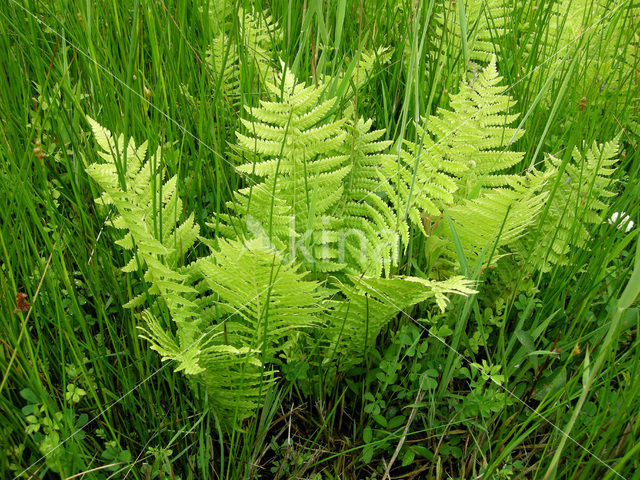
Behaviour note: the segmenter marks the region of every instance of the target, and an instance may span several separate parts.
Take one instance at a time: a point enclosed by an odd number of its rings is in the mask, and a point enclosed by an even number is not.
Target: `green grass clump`
[[[211,1],[6,0],[0,9],[0,478],[310,478],[632,478],[640,468],[640,356],[638,294],[640,289],[639,206],[638,5],[626,0],[530,2],[482,1]],[[353,236],[341,243],[340,231],[365,231],[365,256]]]

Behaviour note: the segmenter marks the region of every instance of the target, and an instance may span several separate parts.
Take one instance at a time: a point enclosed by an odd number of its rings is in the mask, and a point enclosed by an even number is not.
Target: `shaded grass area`
[[[575,410],[588,378],[585,373],[600,355],[618,300],[629,280],[636,256],[636,230],[628,233],[604,223],[595,229],[589,251],[574,251],[568,265],[526,280],[533,288],[512,297],[490,316],[472,300],[457,299],[453,304],[458,349],[470,360],[502,365],[505,389],[483,385],[467,363],[404,316],[393,323],[361,369],[355,369],[313,398],[301,396],[295,382],[284,381],[266,397],[264,408],[240,435],[222,436],[217,417],[203,407],[207,402],[138,338],[140,317],[121,306],[137,292],[137,277],[118,270],[127,261],[109,224],[109,212],[95,209],[96,189],[83,170],[96,156],[85,115],[95,118],[110,129],[163,148],[166,171],[178,174],[185,212],[193,211],[200,225],[220,211],[242,179],[234,173],[231,149],[244,105],[255,105],[260,96],[245,61],[237,98],[222,95],[224,80],[204,61],[213,37],[210,15],[218,6],[211,2],[161,1],[6,1],[0,7],[0,344],[0,429],[0,470],[4,476],[67,477],[84,472],[91,478],[380,478],[401,439],[404,445],[392,471],[393,478],[543,478],[563,437],[562,432]],[[608,140],[623,130],[618,192],[609,209],[638,218],[638,119],[637,57],[625,35],[637,25],[631,2],[610,2],[607,21],[587,17],[586,25],[598,25],[567,44],[538,25],[572,22],[571,8],[552,18],[553,7],[545,3],[508,10],[509,33],[500,39],[499,69],[520,107],[525,135],[515,146],[526,154],[522,170],[551,153],[566,159],[575,145]],[[390,62],[376,70],[357,97],[357,107],[392,139],[417,137],[410,121],[447,104],[447,92],[455,91],[469,64],[464,48],[438,32],[438,4],[426,2],[272,2],[253,2],[255,12],[271,12],[283,36],[271,60],[283,59],[299,77],[315,81],[337,73],[365,48],[390,47]],[[621,314],[618,329],[574,425],[554,475],[560,478],[618,477],[605,463],[630,479],[638,469],[640,383],[637,303]],[[417,274],[426,267],[424,244],[411,244],[401,273]],[[437,376],[441,363],[468,369],[468,379]],[[469,324],[492,327],[491,341],[481,344]],[[234,21],[227,29],[231,42],[241,42],[242,24]],[[421,389],[421,373],[431,370],[434,388]],[[29,307],[15,303],[22,292]],[[552,57],[561,47],[572,54]],[[418,309],[410,315],[416,320],[425,313]],[[419,413],[408,423],[413,407]]]

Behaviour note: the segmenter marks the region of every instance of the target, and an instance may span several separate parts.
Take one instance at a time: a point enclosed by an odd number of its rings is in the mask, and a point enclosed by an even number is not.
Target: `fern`
[[[390,145],[391,141],[378,141],[384,134],[383,130],[371,131],[372,122],[359,119],[355,124],[346,125],[344,121],[322,121],[336,99],[319,100],[323,89],[299,85],[289,70],[283,72],[283,92],[279,102],[263,102],[260,108],[249,109],[253,120],[243,120],[247,134],[238,134],[238,151],[253,162],[240,165],[237,171],[264,178],[260,184],[237,191],[233,202],[228,203],[229,214],[220,217],[224,225],[221,231],[233,238],[242,225],[233,226],[233,219],[244,217],[258,224],[277,248],[288,248],[293,259],[299,247],[305,254],[300,258],[306,265],[323,272],[343,271],[378,276],[397,264],[402,244],[408,244],[408,226],[399,213],[386,203],[384,197],[394,194],[389,183],[384,181],[384,165],[393,162],[394,156],[384,152]],[[267,84],[274,94],[280,94],[277,85]]]
[[[229,98],[238,97],[238,89],[240,81],[239,62],[239,55],[235,44],[222,32],[213,38],[210,47],[207,51],[206,60],[212,70],[219,89],[225,97]]]
[[[408,182],[389,181],[388,174],[398,156],[389,152],[392,141],[382,140],[384,130],[372,130],[372,121],[332,119],[335,98],[321,98],[325,90],[300,84],[285,67],[275,82],[265,82],[272,99],[247,110],[251,118],[243,120],[244,133],[237,132],[236,154],[245,160],[236,169],[259,180],[255,185],[238,190],[215,226],[226,239],[208,240],[200,237],[192,215],[180,224],[182,205],[176,193],[177,177],[167,180],[152,166],[161,164],[160,151],[144,162],[145,147],[127,146],[124,163],[116,152],[125,150],[105,129],[91,122],[105,163],[92,165],[86,170],[104,190],[103,202],[113,204],[119,215],[113,224],[127,232],[119,244],[135,254],[124,270],[130,273],[142,268],[149,290],[128,303],[131,308],[145,304],[143,334],[154,350],[205,389],[213,405],[230,428],[235,428],[256,409],[284,361],[302,354],[304,347],[323,337],[320,362],[347,367],[358,363],[384,326],[400,312],[430,298],[443,310],[449,294],[473,294],[468,282],[456,276],[442,283],[410,277],[391,277],[403,247],[410,242],[404,200],[410,198]],[[434,163],[417,163],[420,169],[419,188],[427,188],[437,175],[445,185],[445,201],[452,199],[460,177],[438,169]],[[185,257],[198,239],[211,247],[211,253],[188,264]],[[300,246],[311,253],[295,259]],[[162,318],[165,307],[171,321],[167,326]],[[425,197],[435,205],[435,193]],[[324,278],[324,286],[311,278]],[[403,150],[400,159],[409,158]]]
[[[385,152],[393,142],[379,140],[384,134],[384,130],[371,130],[372,121],[359,119],[351,128],[350,136],[347,140],[345,148],[349,153],[343,156],[343,162],[350,165],[350,170],[344,180],[343,196],[338,203],[336,216],[342,219],[341,224],[342,230],[340,250],[344,252],[347,271],[358,275],[363,274],[375,277],[380,276],[385,271],[388,276],[392,267],[398,263],[402,245],[407,245],[409,240],[409,230],[407,224],[398,213],[384,199],[391,189],[382,172],[385,163],[392,160],[393,156]]]
[[[478,188],[503,186],[508,183],[508,176],[498,174],[518,164],[523,159],[524,153],[507,151],[507,148],[523,136],[524,131],[509,127],[520,115],[507,113],[516,103],[510,96],[504,94],[507,87],[499,84],[503,78],[498,75],[495,58],[479,75],[475,81],[468,83],[461,83],[460,92],[451,96],[450,103],[452,110],[438,109],[438,115],[430,117],[425,127],[438,141],[433,149],[443,161],[443,169],[448,173],[457,177],[458,197],[467,198],[479,193]]]
[[[550,200],[547,217],[540,227],[532,226],[520,245],[519,251],[522,258],[528,258],[536,267],[545,271],[550,269],[554,265],[567,265],[570,252],[578,248],[585,248],[591,236],[589,229],[594,225],[601,223],[603,214],[607,207],[605,200],[616,195],[608,189],[617,162],[618,138],[599,146],[596,142],[582,154],[576,147],[572,155],[572,162],[567,163],[564,172],[560,172],[562,162],[551,155],[546,162],[548,171],[555,177],[553,182],[548,182],[543,190],[549,194]]]
[[[249,417],[259,405],[266,390],[275,379],[274,371],[266,369],[262,362],[260,353],[245,346],[238,348],[221,342],[223,330],[211,328],[203,333],[197,340],[185,348],[167,331],[153,315],[146,310],[143,314],[145,325],[139,328],[144,332],[141,336],[150,342],[150,348],[158,352],[164,361],[168,360],[176,364],[175,372],[181,371],[191,377],[193,384],[202,385],[208,394],[211,405],[219,412],[222,425],[228,428],[238,428],[241,421]]]
[[[385,65],[391,60],[391,51],[386,47],[379,47],[374,50],[366,50],[361,53],[358,63],[351,76],[354,82],[355,90],[359,90],[371,79],[374,74],[375,69]]]
[[[322,310],[319,286],[316,282],[303,280],[304,273],[298,273],[291,264],[284,264],[277,253],[264,247],[259,241],[255,240],[242,245],[237,242],[220,241],[218,249],[210,256],[197,261],[197,267],[205,284],[217,298],[216,303],[221,313],[230,315],[231,319],[226,321],[224,329],[224,342],[238,348],[246,346],[261,353],[265,362],[273,362],[277,352],[291,335],[309,330],[318,324],[316,314]]]
[[[392,279],[370,278],[361,278],[352,276],[349,283],[338,283],[338,287],[344,295],[343,299],[329,301],[331,308],[327,313],[325,319],[327,323],[326,336],[327,342],[325,356],[325,363],[337,361],[343,370],[360,362],[364,355],[366,348],[375,345],[377,337],[383,328],[399,313],[428,298],[433,298],[443,312],[448,302],[446,294],[457,294],[466,295],[475,293],[470,283],[462,277],[453,277],[443,282],[435,282],[414,277],[397,277]]]
[[[344,70],[312,87],[300,82],[284,64],[276,68],[274,47],[279,41],[279,28],[271,17],[240,9],[236,12],[230,2],[216,2],[212,24],[214,35],[206,58],[219,90],[234,107],[240,104],[240,85],[252,85],[262,96],[240,113],[241,128],[231,148],[237,171],[251,181],[232,193],[232,198],[210,224],[217,238],[203,238],[192,214],[186,214],[178,193],[178,177],[165,179],[161,149],[149,154],[147,147],[115,136],[90,119],[101,159],[86,169],[103,191],[98,200],[116,212],[112,226],[125,233],[115,243],[132,254],[123,272],[142,275],[144,290],[125,305],[142,311],[141,336],[161,358],[187,377],[198,393],[202,392],[226,429],[238,429],[261,406],[280,375],[300,363],[327,371],[344,371],[361,363],[380,335],[399,314],[406,314],[425,301],[438,316],[445,311],[452,296],[475,294],[475,284],[458,274],[457,258],[477,267],[509,264],[510,274],[524,259],[533,259],[529,266],[543,271],[565,263],[570,250],[588,247],[591,227],[601,221],[616,160],[617,140],[574,155],[567,165],[550,156],[542,171],[514,174],[525,155],[511,148],[524,132],[512,126],[518,117],[497,69],[495,39],[507,34],[505,2],[484,0],[465,3],[466,32],[460,32],[459,3],[442,28],[451,44],[466,48],[465,58],[487,66],[479,73],[476,68],[447,104],[409,128],[410,139],[391,139],[369,119],[357,116],[363,101],[348,102],[391,56],[389,48],[365,51]],[[428,257],[426,279],[403,275],[403,253],[411,244],[412,253]],[[501,292],[520,280],[497,269],[488,284]],[[431,280],[433,257],[447,266],[435,272],[442,281]],[[414,50],[411,63],[416,70],[421,65]]]
[[[184,255],[197,239],[198,229],[191,216],[180,225],[177,220],[182,203],[175,193],[176,176],[161,184],[161,174],[152,170],[152,164],[160,164],[159,152],[150,160],[144,161],[145,145],[137,148],[130,141],[126,150],[126,169],[123,189],[119,181],[117,151],[125,152],[122,137],[117,139],[94,121],[90,120],[100,151],[100,156],[108,162],[87,166],[87,172],[105,190],[100,201],[114,206],[119,215],[113,221],[115,227],[126,230],[125,236],[116,243],[136,254],[123,269],[126,273],[136,271],[139,262],[149,285],[148,291],[128,302],[127,307],[136,307],[155,297],[167,308],[174,326],[167,331],[150,309],[144,312],[143,336],[164,359],[174,363],[176,371],[182,371],[207,388],[212,402],[231,428],[250,415],[274,378],[274,372],[267,364],[275,355],[274,346],[284,337],[313,324],[311,316],[317,309],[318,294],[314,293],[315,284],[303,281],[289,266],[285,266],[271,253],[238,242],[224,243],[212,255],[182,267]],[[260,322],[269,319],[271,328],[260,327]],[[153,200],[158,190],[162,190],[162,199]],[[233,271],[231,277],[223,273]]]
[[[354,59],[347,63],[347,68],[339,72],[334,76],[326,74],[320,76],[324,85],[326,85],[326,90],[331,96],[342,90],[349,90],[342,98],[349,98],[349,94],[354,95],[373,79],[376,74],[376,69],[386,64],[390,61],[392,53],[388,47],[379,47],[374,50],[364,50]],[[345,117],[349,117],[348,113],[345,112]]]
[[[211,23],[214,34],[205,57],[206,62],[210,68],[215,84],[216,92],[221,92],[231,107],[237,108],[240,103],[239,88],[241,81],[253,84],[261,84],[268,80],[274,81],[275,70],[273,66],[271,51],[280,39],[279,31],[271,16],[261,16],[253,12],[242,9],[234,10],[233,5],[228,1],[221,1],[210,10]],[[234,18],[237,23],[237,29],[232,29]],[[237,30],[237,41],[232,32]],[[241,79],[243,73],[249,77]]]
[[[548,197],[548,191],[543,190],[549,181],[549,174],[531,174],[523,178],[515,178],[510,181],[510,188],[496,188],[476,198],[466,200],[447,210],[453,226],[453,232],[448,221],[441,221],[439,229],[435,231],[446,239],[445,245],[450,258],[456,258],[458,254],[455,249],[454,232],[462,247],[466,260],[473,265],[481,257],[482,263],[496,262],[503,253],[502,249],[513,244],[524,235],[528,228],[536,223]]]
[[[146,143],[138,147],[130,140],[125,150],[122,135],[117,139],[94,121],[89,119],[96,141],[101,149],[100,156],[110,163],[94,164],[87,167],[87,172],[105,191],[99,200],[104,204],[112,204],[119,214],[113,220],[114,227],[126,230],[126,235],[115,243],[128,250],[135,250],[136,254],[122,270],[126,272],[136,271],[139,265],[146,269],[145,277],[150,283],[148,294],[162,296],[177,323],[185,327],[181,332],[181,342],[186,345],[194,341],[198,327],[194,307],[182,294],[196,291],[185,283],[186,276],[178,270],[178,263],[195,243],[199,230],[191,215],[183,224],[177,224],[177,217],[181,214],[182,202],[176,194],[177,177],[173,177],[163,184],[160,172],[152,170],[152,164],[159,165],[159,150],[154,156],[152,161],[145,161]],[[147,293],[143,293],[129,302],[130,307],[138,306],[145,301]],[[119,170],[124,180],[125,189],[121,188]],[[173,291],[180,292],[178,296],[171,295]],[[157,192],[162,192],[161,198]]]
[[[273,68],[272,59],[272,51],[276,50],[275,47],[280,38],[280,30],[272,17],[264,14],[246,11],[240,8],[238,16],[240,24],[240,32],[241,42],[246,53],[246,61],[248,60],[254,68],[260,83],[264,83],[268,81],[273,81],[277,70]]]
[[[501,79],[498,75],[494,58],[473,83],[462,82],[458,93],[450,97],[451,110],[439,108],[436,114],[423,119],[423,125],[416,125],[418,143],[405,140],[398,159],[385,162],[385,173],[394,183],[394,191],[388,193],[397,210],[406,211],[412,223],[426,233],[423,222],[425,218],[440,218],[443,207],[458,204],[465,200],[475,198],[485,190],[509,185],[513,180],[513,176],[502,173],[520,162],[525,154],[506,150],[510,145],[521,137],[524,131],[508,127],[518,116],[507,112],[515,103],[509,96],[504,94],[506,87],[499,85]]]
[[[334,230],[339,222],[330,213],[344,192],[342,182],[350,168],[342,164],[343,158],[336,155],[347,137],[342,121],[322,123],[325,115],[334,104],[334,99],[318,102],[321,90],[298,84],[290,71],[286,68],[281,76],[282,92],[279,85],[267,82],[267,88],[280,100],[276,102],[261,101],[261,107],[247,109],[253,120],[243,120],[247,134],[237,133],[239,152],[252,161],[236,167],[239,172],[263,178],[257,185],[237,191],[233,202],[228,203],[230,215],[220,216],[224,223],[230,226],[234,218],[250,217],[265,229],[277,247],[287,244],[292,235],[302,236],[309,232],[311,236],[303,237],[310,256],[302,256],[302,262],[308,264],[316,259],[322,260],[314,266],[325,271],[335,271],[344,267],[338,261],[337,238],[334,234],[324,238],[315,232]],[[231,227],[223,231],[229,236],[237,234]]]
[[[282,92],[278,102],[261,102],[260,109],[249,109],[254,121],[244,121],[247,134],[237,134],[239,151],[255,161],[237,167],[243,173],[250,173],[265,178],[259,187],[241,189],[228,207],[231,213],[221,218],[228,224],[239,218],[261,227],[249,229],[259,233],[262,242],[288,252],[287,259],[294,259],[296,246],[287,241],[287,235],[294,235],[294,240],[310,231],[311,257],[302,259],[303,267],[315,272],[336,272],[336,276],[328,278],[328,286],[334,293],[322,318],[325,325],[328,350],[337,349],[351,360],[340,360],[343,366],[357,364],[366,345],[371,346],[380,330],[402,309],[431,297],[444,309],[444,292],[466,294],[472,292],[463,281],[457,278],[449,285],[398,277],[376,281],[383,273],[390,277],[392,266],[398,262],[400,247],[408,243],[409,230],[401,210],[386,202],[386,198],[398,198],[393,185],[385,180],[385,168],[392,165],[396,155],[386,153],[391,141],[379,141],[385,131],[371,130],[372,122],[360,119],[352,125],[322,119],[335,103],[333,99],[319,101],[322,89],[300,85],[288,70],[284,69],[281,80]],[[380,296],[361,288],[372,281],[381,291]],[[396,305],[384,297],[383,293],[396,299]],[[267,84],[275,95],[279,87]],[[230,227],[225,231],[230,237],[235,233]],[[290,231],[293,219],[296,230]]]

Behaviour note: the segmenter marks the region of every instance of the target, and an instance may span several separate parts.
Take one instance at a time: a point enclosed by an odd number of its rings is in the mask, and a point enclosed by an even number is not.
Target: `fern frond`
[[[430,137],[425,137],[422,146],[405,140],[403,147],[393,159],[385,160],[383,177],[389,179],[392,187],[383,186],[390,201],[396,211],[406,214],[411,222],[424,232],[423,218],[427,216],[439,216],[441,212],[441,206],[452,203],[454,199],[453,193],[457,190],[455,178],[444,171],[443,165],[438,158],[432,155],[430,150],[434,144]]]
[[[512,244],[523,235],[530,226],[534,225],[546,202],[549,193],[543,190],[548,180],[548,175],[537,173],[511,181],[511,188],[496,188],[476,198],[463,201],[447,210],[468,262],[474,264],[477,258],[484,253],[483,263],[490,261],[495,262],[502,253],[502,248]],[[438,230],[447,240],[448,251],[451,258],[456,258],[453,234],[448,221],[442,220]],[[493,258],[488,258],[493,250]]]
[[[272,52],[278,50],[274,47],[278,42],[280,38],[280,31],[277,25],[271,16],[266,15],[262,12],[258,13],[244,10],[241,7],[238,12],[241,42],[246,52],[247,58],[251,63],[255,69],[260,83],[264,83],[268,81],[273,81],[274,76],[277,72],[272,63],[273,57]]]
[[[181,348],[177,339],[161,325],[158,319],[147,310],[142,313],[145,322],[144,326],[138,327],[143,333],[140,337],[146,340],[150,343],[150,348],[160,354],[162,361],[171,361],[176,363],[175,372],[182,371],[188,375],[196,375],[205,371],[200,364],[202,353],[207,347],[204,342],[209,342],[222,333],[220,332],[201,337],[185,348]]]
[[[163,184],[160,171],[152,172],[151,164],[159,165],[160,151],[155,152],[153,161],[145,161],[146,151],[146,142],[138,148],[131,139],[125,152],[122,136],[116,141],[110,133],[92,119],[88,119],[97,142],[102,150],[97,153],[109,163],[90,164],[85,171],[105,190],[99,200],[105,204],[113,204],[120,215],[113,218],[114,227],[129,230],[122,239],[117,242],[125,249],[133,249],[134,244],[145,249],[144,254],[166,256],[165,261],[172,265],[176,265],[178,261],[195,243],[199,230],[192,216],[180,224],[176,220],[182,208],[182,201],[176,193],[177,177],[172,177]],[[124,189],[120,184],[119,169],[124,182]]]
[[[481,186],[493,187],[506,185],[506,179],[496,173],[506,170],[519,163],[523,159],[524,153],[507,151],[507,148],[523,135],[525,132],[508,126],[517,119],[518,114],[509,114],[510,109],[517,103],[509,96],[504,93],[507,87],[500,84],[502,79],[498,74],[494,57],[489,65],[479,74],[478,78],[469,83],[463,82],[458,93],[449,97],[452,110],[438,109],[437,115],[429,117],[426,121],[426,126],[417,129],[420,136],[424,135],[424,130],[428,131],[436,140],[432,149],[444,162],[442,167],[444,171],[457,177],[457,183],[460,188],[457,193],[458,198],[468,198],[471,192]]]
[[[255,414],[256,410],[263,404],[265,394],[275,381],[275,372],[265,367],[261,362],[259,353],[246,347],[238,348],[226,345],[218,345],[204,356],[201,362],[205,371],[196,377],[195,381],[203,386],[209,394],[209,400],[214,408],[219,412],[223,426],[233,429],[239,429],[241,422]]]
[[[344,180],[343,195],[338,204],[336,215],[342,219],[340,246],[348,272],[359,275],[363,274],[376,277],[382,275],[384,271],[389,276],[391,266],[397,265],[402,245],[407,245],[409,240],[409,226],[395,210],[386,202],[385,197],[390,189],[389,183],[384,181],[383,169],[385,162],[391,162],[394,156],[386,153],[392,142],[379,139],[384,135],[384,130],[371,130],[372,121],[359,119],[356,123],[349,127],[351,131],[344,148],[349,153],[341,157],[344,164],[350,165],[350,170]]]
[[[291,238],[302,237],[312,258],[302,257],[303,262],[312,263],[314,259],[320,260],[314,267],[329,271],[342,269],[337,257],[337,236],[331,233],[337,226],[337,220],[331,216],[331,211],[343,194],[343,180],[351,168],[343,164],[343,158],[338,155],[347,135],[343,127],[344,121],[325,121],[325,115],[336,99],[320,101],[321,90],[299,84],[291,72],[285,67],[279,84],[267,83],[267,87],[278,101],[262,101],[259,108],[247,108],[253,120],[243,120],[246,134],[237,133],[239,153],[252,161],[238,166],[238,171],[263,178],[259,184],[237,191],[233,202],[228,203],[229,215],[220,218],[229,222],[234,218],[251,218],[266,231],[276,246],[288,245]]]
[[[326,89],[329,94],[336,94],[341,87],[349,89],[348,93],[352,95],[361,90],[376,75],[376,69],[381,68],[390,61],[392,54],[391,48],[386,47],[379,47],[376,49],[362,51],[359,56],[347,63],[347,68],[334,76],[331,76],[326,74],[321,77],[323,84],[326,85]],[[353,116],[348,108],[344,116],[349,117]]]
[[[199,231],[192,214],[185,222],[177,223],[182,207],[176,192],[176,177],[163,182],[162,174],[152,169],[151,164],[160,165],[159,150],[152,161],[145,160],[141,154],[145,148],[136,148],[132,140],[125,151],[121,137],[116,140],[107,130],[90,120],[98,144],[102,150],[99,155],[110,163],[89,165],[86,171],[104,190],[101,200],[114,206],[119,215],[113,221],[117,228],[126,230],[125,236],[118,242],[122,247],[134,251],[135,257],[123,270],[134,271],[139,263],[144,270],[144,277],[149,286],[147,294],[159,298],[166,306],[176,330],[175,336],[160,325],[159,321],[147,310],[143,315],[146,321],[142,335],[163,358],[175,362],[176,371],[181,371],[206,386],[212,398],[212,404],[221,410],[223,419],[231,429],[237,426],[234,421],[246,418],[259,403],[258,399],[273,378],[273,372],[264,366],[259,351],[244,345],[234,346],[222,343],[224,329],[212,325],[211,296],[199,287],[202,279],[195,275],[193,266],[182,268],[183,256],[196,240]],[[140,306],[149,296],[145,294],[132,299],[129,306]],[[126,166],[119,177],[118,164]],[[126,152],[118,162],[117,151]],[[120,185],[120,177],[124,178],[124,186]]]
[[[365,349],[373,347],[380,332],[397,314],[426,299],[433,298],[438,306],[444,311],[448,302],[447,295],[452,294],[467,295],[475,293],[469,281],[461,277],[453,277],[443,282],[437,282],[414,277],[398,277],[391,279],[373,278],[350,276],[351,283],[338,283],[338,287],[344,295],[344,299],[329,301],[330,309],[325,317],[327,345],[325,355],[325,362],[337,361],[343,369],[360,362],[364,355]]]
[[[138,264],[146,270],[144,275],[150,286],[149,294],[158,295],[164,300],[176,324],[185,326],[180,331],[180,346],[192,344],[199,327],[197,308],[190,298],[196,291],[187,281],[187,277],[179,272],[177,268],[184,255],[194,245],[200,229],[195,223],[193,215],[180,224],[178,220],[183,204],[176,193],[176,176],[163,183],[160,171],[152,171],[151,164],[160,165],[160,151],[155,152],[153,161],[145,161],[143,154],[146,150],[146,144],[138,148],[130,141],[120,163],[126,170],[120,174],[124,179],[124,188],[119,183],[117,150],[124,151],[122,138],[115,143],[113,136],[93,120],[89,120],[97,142],[101,149],[100,156],[110,162],[102,164],[95,163],[87,167],[86,172],[105,190],[100,200],[114,206],[118,214],[113,220],[114,227],[126,230],[124,237],[115,242],[127,250],[135,250],[135,255],[122,270],[129,272],[137,270]],[[133,300],[129,306],[140,305],[140,298]]]
[[[378,47],[377,49],[369,51],[366,50],[361,53],[358,65],[357,66],[352,75],[356,89],[359,90],[370,80],[374,73],[376,67],[380,68],[385,65],[390,61],[392,53],[388,47]]]
[[[458,93],[451,96],[450,103],[452,110],[438,109],[437,114],[424,119],[422,125],[416,125],[418,142],[405,141],[397,159],[386,162],[385,173],[395,187],[387,193],[396,210],[406,211],[411,222],[424,232],[423,217],[441,217],[443,207],[457,204],[467,199],[476,197],[485,189],[508,186],[515,176],[502,173],[521,161],[524,154],[507,150],[508,146],[520,138],[524,132],[507,126],[518,117],[507,112],[516,103],[505,93],[506,87],[501,85],[494,58],[473,83],[462,82]]]
[[[461,28],[460,10],[457,3],[447,4],[446,11],[438,12],[437,19],[442,34],[446,35],[449,51],[462,52],[463,46],[463,35],[466,35],[465,40],[468,51],[468,59],[481,66],[488,65],[493,57],[500,55],[500,39],[507,34],[509,13],[512,5],[504,0],[466,0],[464,4],[466,32],[462,33]]]
[[[238,91],[240,79],[239,56],[235,43],[230,40],[223,32],[214,37],[208,50],[205,59],[211,68],[216,82],[219,83],[219,91],[228,98],[232,98],[232,104],[236,105],[239,100]]]
[[[292,264],[285,264],[278,253],[265,247],[257,239],[245,243],[220,241],[218,248],[211,256],[198,260],[197,265],[203,280],[217,298],[216,304],[221,313],[229,315],[224,327],[224,343],[238,347],[247,346],[262,353],[264,362],[273,362],[278,349],[292,336],[309,330],[318,324],[316,314],[322,310],[319,286],[316,282],[303,280],[305,273],[298,273]]]
[[[540,227],[539,233],[537,225],[532,226],[520,246],[520,254],[522,258],[529,258],[536,268],[549,271],[553,265],[567,265],[570,251],[580,248],[586,248],[591,235],[589,231],[592,225],[602,223],[603,213],[607,207],[605,200],[616,195],[609,188],[618,158],[618,138],[602,145],[594,142],[591,147],[582,152],[576,147],[572,154],[572,160],[566,164],[565,171],[558,177],[562,162],[551,155],[546,162],[548,173],[554,179],[548,182],[543,190],[549,193],[551,201],[546,219]]]
[[[362,289],[381,301],[385,301],[403,309],[432,297],[442,312],[444,312],[449,302],[447,295],[460,295],[465,296],[477,293],[473,287],[474,283],[462,276],[454,276],[442,281],[436,281],[418,277],[398,276],[391,279],[364,278],[356,282]]]

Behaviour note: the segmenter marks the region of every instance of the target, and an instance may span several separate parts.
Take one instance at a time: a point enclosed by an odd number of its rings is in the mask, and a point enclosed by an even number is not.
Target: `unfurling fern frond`
[[[527,258],[538,268],[544,271],[551,269],[553,265],[567,265],[570,251],[579,248],[587,248],[587,242],[591,237],[589,227],[602,222],[602,215],[608,205],[603,201],[615,195],[609,189],[618,159],[618,138],[602,145],[595,143],[583,153],[575,147],[572,156],[572,160],[567,163],[564,172],[560,172],[562,162],[551,155],[547,161],[547,174],[555,176],[554,181],[548,182],[543,190],[548,192],[550,202],[547,217],[540,227],[533,225],[520,245],[520,254],[522,258]]]

